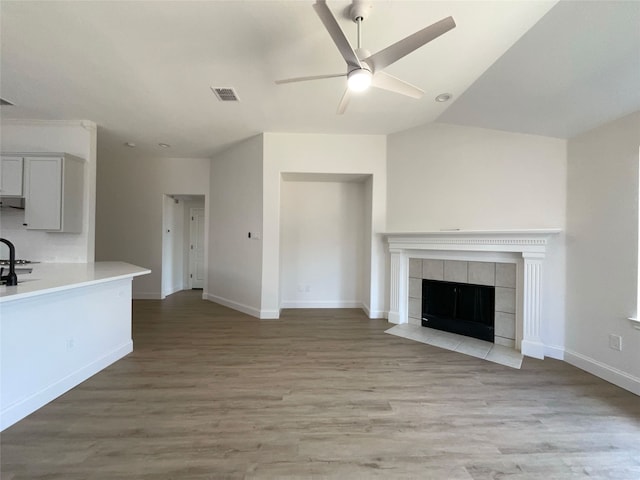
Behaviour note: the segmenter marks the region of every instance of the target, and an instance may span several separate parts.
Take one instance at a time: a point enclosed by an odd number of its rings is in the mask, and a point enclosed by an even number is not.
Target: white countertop
[[[35,263],[27,266],[34,268],[31,274],[18,275],[19,284],[15,286],[0,286],[0,303],[66,290],[79,287],[88,286],[120,279],[130,278],[151,273],[149,269],[123,262],[98,262],[94,263]]]

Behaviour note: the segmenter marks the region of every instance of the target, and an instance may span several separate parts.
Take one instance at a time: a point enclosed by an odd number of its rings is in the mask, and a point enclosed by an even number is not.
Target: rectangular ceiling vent
[[[10,102],[9,101],[2,98],[0,98],[0,106],[14,106],[14,104]]]
[[[227,102],[238,102],[239,99],[233,88],[221,88],[211,87],[216,96],[220,101]]]

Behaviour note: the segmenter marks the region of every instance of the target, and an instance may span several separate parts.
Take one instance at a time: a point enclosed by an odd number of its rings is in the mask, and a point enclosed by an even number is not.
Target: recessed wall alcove
[[[544,230],[473,231],[424,232],[420,233],[385,233],[390,253],[389,312],[388,320],[392,323],[409,323],[410,283],[410,259],[439,259],[451,261],[474,262],[492,262],[516,265],[515,347],[525,355],[537,358],[544,358],[545,347],[541,339],[542,321],[541,313],[543,276],[543,267],[548,241],[551,236],[559,233],[560,229],[546,229]]]
[[[370,277],[368,263],[371,256],[371,197],[372,179],[370,174],[328,174],[294,173],[284,172],[282,176],[280,192],[280,308],[360,308],[369,302],[367,293],[370,289]]]

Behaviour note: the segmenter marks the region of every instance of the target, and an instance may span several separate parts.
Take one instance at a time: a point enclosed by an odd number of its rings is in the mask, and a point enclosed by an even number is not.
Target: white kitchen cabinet
[[[41,230],[53,232],[79,233],[82,231],[83,201],[84,160],[67,154],[44,154],[40,155],[24,154],[25,225],[28,230]]]
[[[23,158],[19,156],[2,156],[0,160],[0,196],[7,197],[23,197]]]

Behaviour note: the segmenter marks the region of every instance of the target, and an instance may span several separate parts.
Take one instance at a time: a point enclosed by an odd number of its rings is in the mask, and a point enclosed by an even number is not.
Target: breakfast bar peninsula
[[[97,262],[93,263],[48,263],[34,264],[32,273],[20,276],[16,286],[0,286],[0,431],[5,429],[129,353],[133,350],[131,321],[132,279],[137,276],[149,274],[150,270],[123,262]]]

